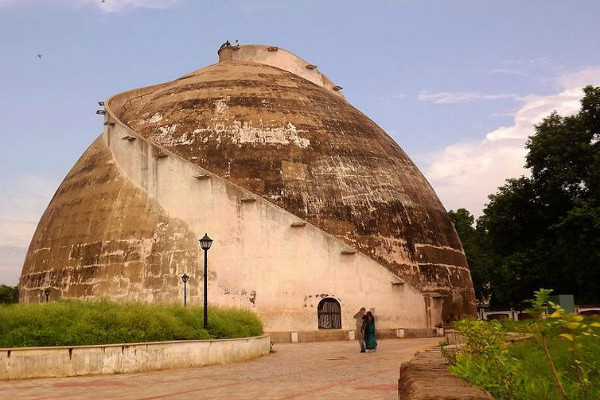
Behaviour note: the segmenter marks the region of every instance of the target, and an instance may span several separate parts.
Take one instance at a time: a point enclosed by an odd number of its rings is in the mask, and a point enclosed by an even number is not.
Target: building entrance
[[[318,329],[342,329],[341,318],[341,307],[338,301],[332,298],[324,298],[318,305]]]

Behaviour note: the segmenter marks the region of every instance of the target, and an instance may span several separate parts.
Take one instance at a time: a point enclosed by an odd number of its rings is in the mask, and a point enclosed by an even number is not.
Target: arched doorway
[[[318,329],[342,329],[341,318],[341,308],[340,303],[336,300],[332,298],[325,298],[319,302],[318,307]]]

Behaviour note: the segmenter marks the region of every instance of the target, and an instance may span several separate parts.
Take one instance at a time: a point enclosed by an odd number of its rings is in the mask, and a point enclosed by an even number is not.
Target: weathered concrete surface
[[[102,297],[138,299],[143,295],[144,300],[166,302],[183,297],[183,285],[179,276],[185,271],[198,271],[198,249],[196,236],[189,231],[184,223],[168,216],[159,204],[121,174],[103,140],[99,137],[86,151],[63,181],[43,215],[31,242],[20,280],[20,302],[42,301],[44,288],[52,288],[51,299],[66,297]],[[195,274],[189,284],[197,287],[199,283]]]
[[[346,242],[382,264],[414,287],[443,295],[445,322],[476,311],[470,275],[459,239],[443,207],[430,185],[402,149],[375,123],[334,93],[288,71],[261,63],[262,57],[254,60],[225,61],[196,71],[172,82],[120,94],[111,99],[109,105],[118,118],[140,135],[198,165],[268,200]],[[238,53],[246,51],[242,45]]]
[[[267,330],[317,330],[317,305],[323,297],[335,297],[342,306],[343,327],[354,326],[353,314],[364,304],[377,308],[378,328],[418,328],[435,323],[421,293],[408,285],[391,285],[397,278],[387,269],[363,254],[342,255],[349,246],[309,224],[302,228],[291,228],[298,218],[261,198],[250,204],[241,202],[252,194],[216,176],[199,181],[195,176],[208,172],[175,156],[156,158],[156,146],[140,138],[134,141],[122,140],[130,131],[116,124],[105,132],[104,139],[96,142],[85,154],[56,194],[43,219],[49,214],[53,217],[44,225],[45,231],[37,231],[31,246],[40,246],[41,251],[29,250],[33,260],[27,266],[38,271],[24,271],[22,295],[23,300],[36,301],[47,286],[53,287],[53,297],[98,297],[108,295],[116,299],[169,302],[181,299],[183,287],[178,275],[189,274],[188,293],[190,303],[200,304],[202,300],[201,270],[196,262],[198,245],[188,231],[208,231],[218,240],[210,251],[209,297],[211,305],[234,306],[251,309],[261,317]],[[57,246],[76,249],[89,247],[89,241],[96,247],[89,258],[70,256],[76,251],[70,250],[68,261],[75,264],[73,269],[47,268],[45,252]],[[64,228],[82,216],[86,216],[85,234],[64,235]],[[76,204],[70,200],[76,194],[68,189],[82,181],[89,182]],[[139,280],[116,268],[121,263],[126,267],[138,267]],[[129,248],[113,250],[112,239],[115,235]],[[109,183],[106,187],[96,182],[98,173]],[[149,206],[140,211],[144,198],[140,194],[146,194]],[[98,201],[109,201],[111,206],[97,206]],[[122,215],[131,218],[128,224],[122,224]],[[112,195],[124,197],[125,201],[114,201]],[[153,228],[169,234],[157,235]],[[148,225],[148,234],[141,229]],[[98,243],[93,237],[104,239]]]
[[[439,338],[427,339],[381,340],[376,353],[359,353],[357,342],[320,342],[274,345],[275,352],[248,362],[186,369],[120,375],[27,380],[0,382],[0,399],[134,399],[324,399],[385,399],[390,400],[397,399],[398,365],[411,359],[414,353],[435,345]]]
[[[398,398],[402,400],[452,400],[493,399],[488,393],[472,386],[465,381],[451,374],[447,369],[447,365],[439,352],[428,352],[418,353],[415,358],[407,363],[403,363],[400,369],[400,378],[398,382]]]
[[[342,312],[342,328],[354,326],[353,314],[362,306],[376,307],[379,328],[421,328],[441,323],[441,308],[410,285],[392,285],[399,277],[364,253],[342,254],[352,248],[343,241],[308,223],[301,227],[292,227],[301,219],[272,203],[164,149],[160,149],[167,157],[156,158],[157,146],[142,138],[132,141],[121,139],[132,133],[129,128],[118,123],[106,131],[104,137],[113,156],[122,173],[132,182],[143,189],[177,220],[185,221],[190,230],[199,233],[206,231],[218,240],[210,251],[209,295],[211,304],[245,307],[258,313],[267,330],[317,330],[317,307],[322,298],[334,298],[340,303]],[[190,290],[191,301],[201,302],[202,291]],[[143,293],[137,292],[133,295],[143,299]],[[198,273],[192,270],[193,277],[200,277]],[[112,109],[107,107],[108,113],[112,116]],[[205,179],[196,179],[200,175],[205,175]]]
[[[0,349],[0,380],[13,380],[34,378],[75,376],[139,372],[178,368],[188,368],[245,361],[269,354],[271,345],[269,335],[264,335],[259,337],[231,339],[136,343],[87,346],[22,348]]]
[[[207,231],[216,241],[209,253],[209,298],[211,304],[244,307],[258,312],[268,331],[317,330],[317,307],[321,298],[335,298],[342,307],[342,330],[353,327],[352,315],[362,306],[376,307],[379,329],[429,329],[475,310],[472,284],[461,245],[445,211],[430,186],[399,146],[376,125],[327,86],[321,86],[283,69],[306,68],[305,62],[284,51],[237,49],[243,60],[226,61],[194,72],[172,82],[127,92],[107,100],[104,137],[89,148],[67,176],[46,211],[32,240],[20,281],[22,300],[37,301],[46,287],[53,289],[52,297],[108,297],[173,303],[182,297],[183,286],[179,277],[184,272],[191,276],[188,293],[192,302],[201,302],[202,288],[197,239]],[[252,62],[252,52],[261,55]]]

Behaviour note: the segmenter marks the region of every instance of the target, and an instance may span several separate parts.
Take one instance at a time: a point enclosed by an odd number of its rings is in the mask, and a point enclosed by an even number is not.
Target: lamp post
[[[48,303],[49,297],[51,292],[50,288],[46,288],[44,291],[45,297],[45,302]]]
[[[181,277],[182,280],[184,285],[184,308],[187,304],[187,295],[186,286],[189,279],[188,275],[184,273]]]
[[[212,244],[213,240],[205,233],[204,237],[199,240],[201,248],[204,250],[204,273],[203,277],[204,281],[204,305],[203,303],[204,318],[203,325],[204,329],[207,329],[207,252],[210,248]]]

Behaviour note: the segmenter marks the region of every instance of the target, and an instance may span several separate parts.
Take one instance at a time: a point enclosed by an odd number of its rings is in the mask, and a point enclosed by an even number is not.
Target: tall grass
[[[141,303],[117,303],[104,299],[95,301],[66,300],[41,304],[24,304],[0,305],[0,347],[52,346],[59,345],[83,345],[159,341],[246,337],[259,335],[263,333],[261,321],[249,311],[209,307],[208,330],[203,330],[203,310],[199,307],[185,307],[177,305],[161,305]]]

